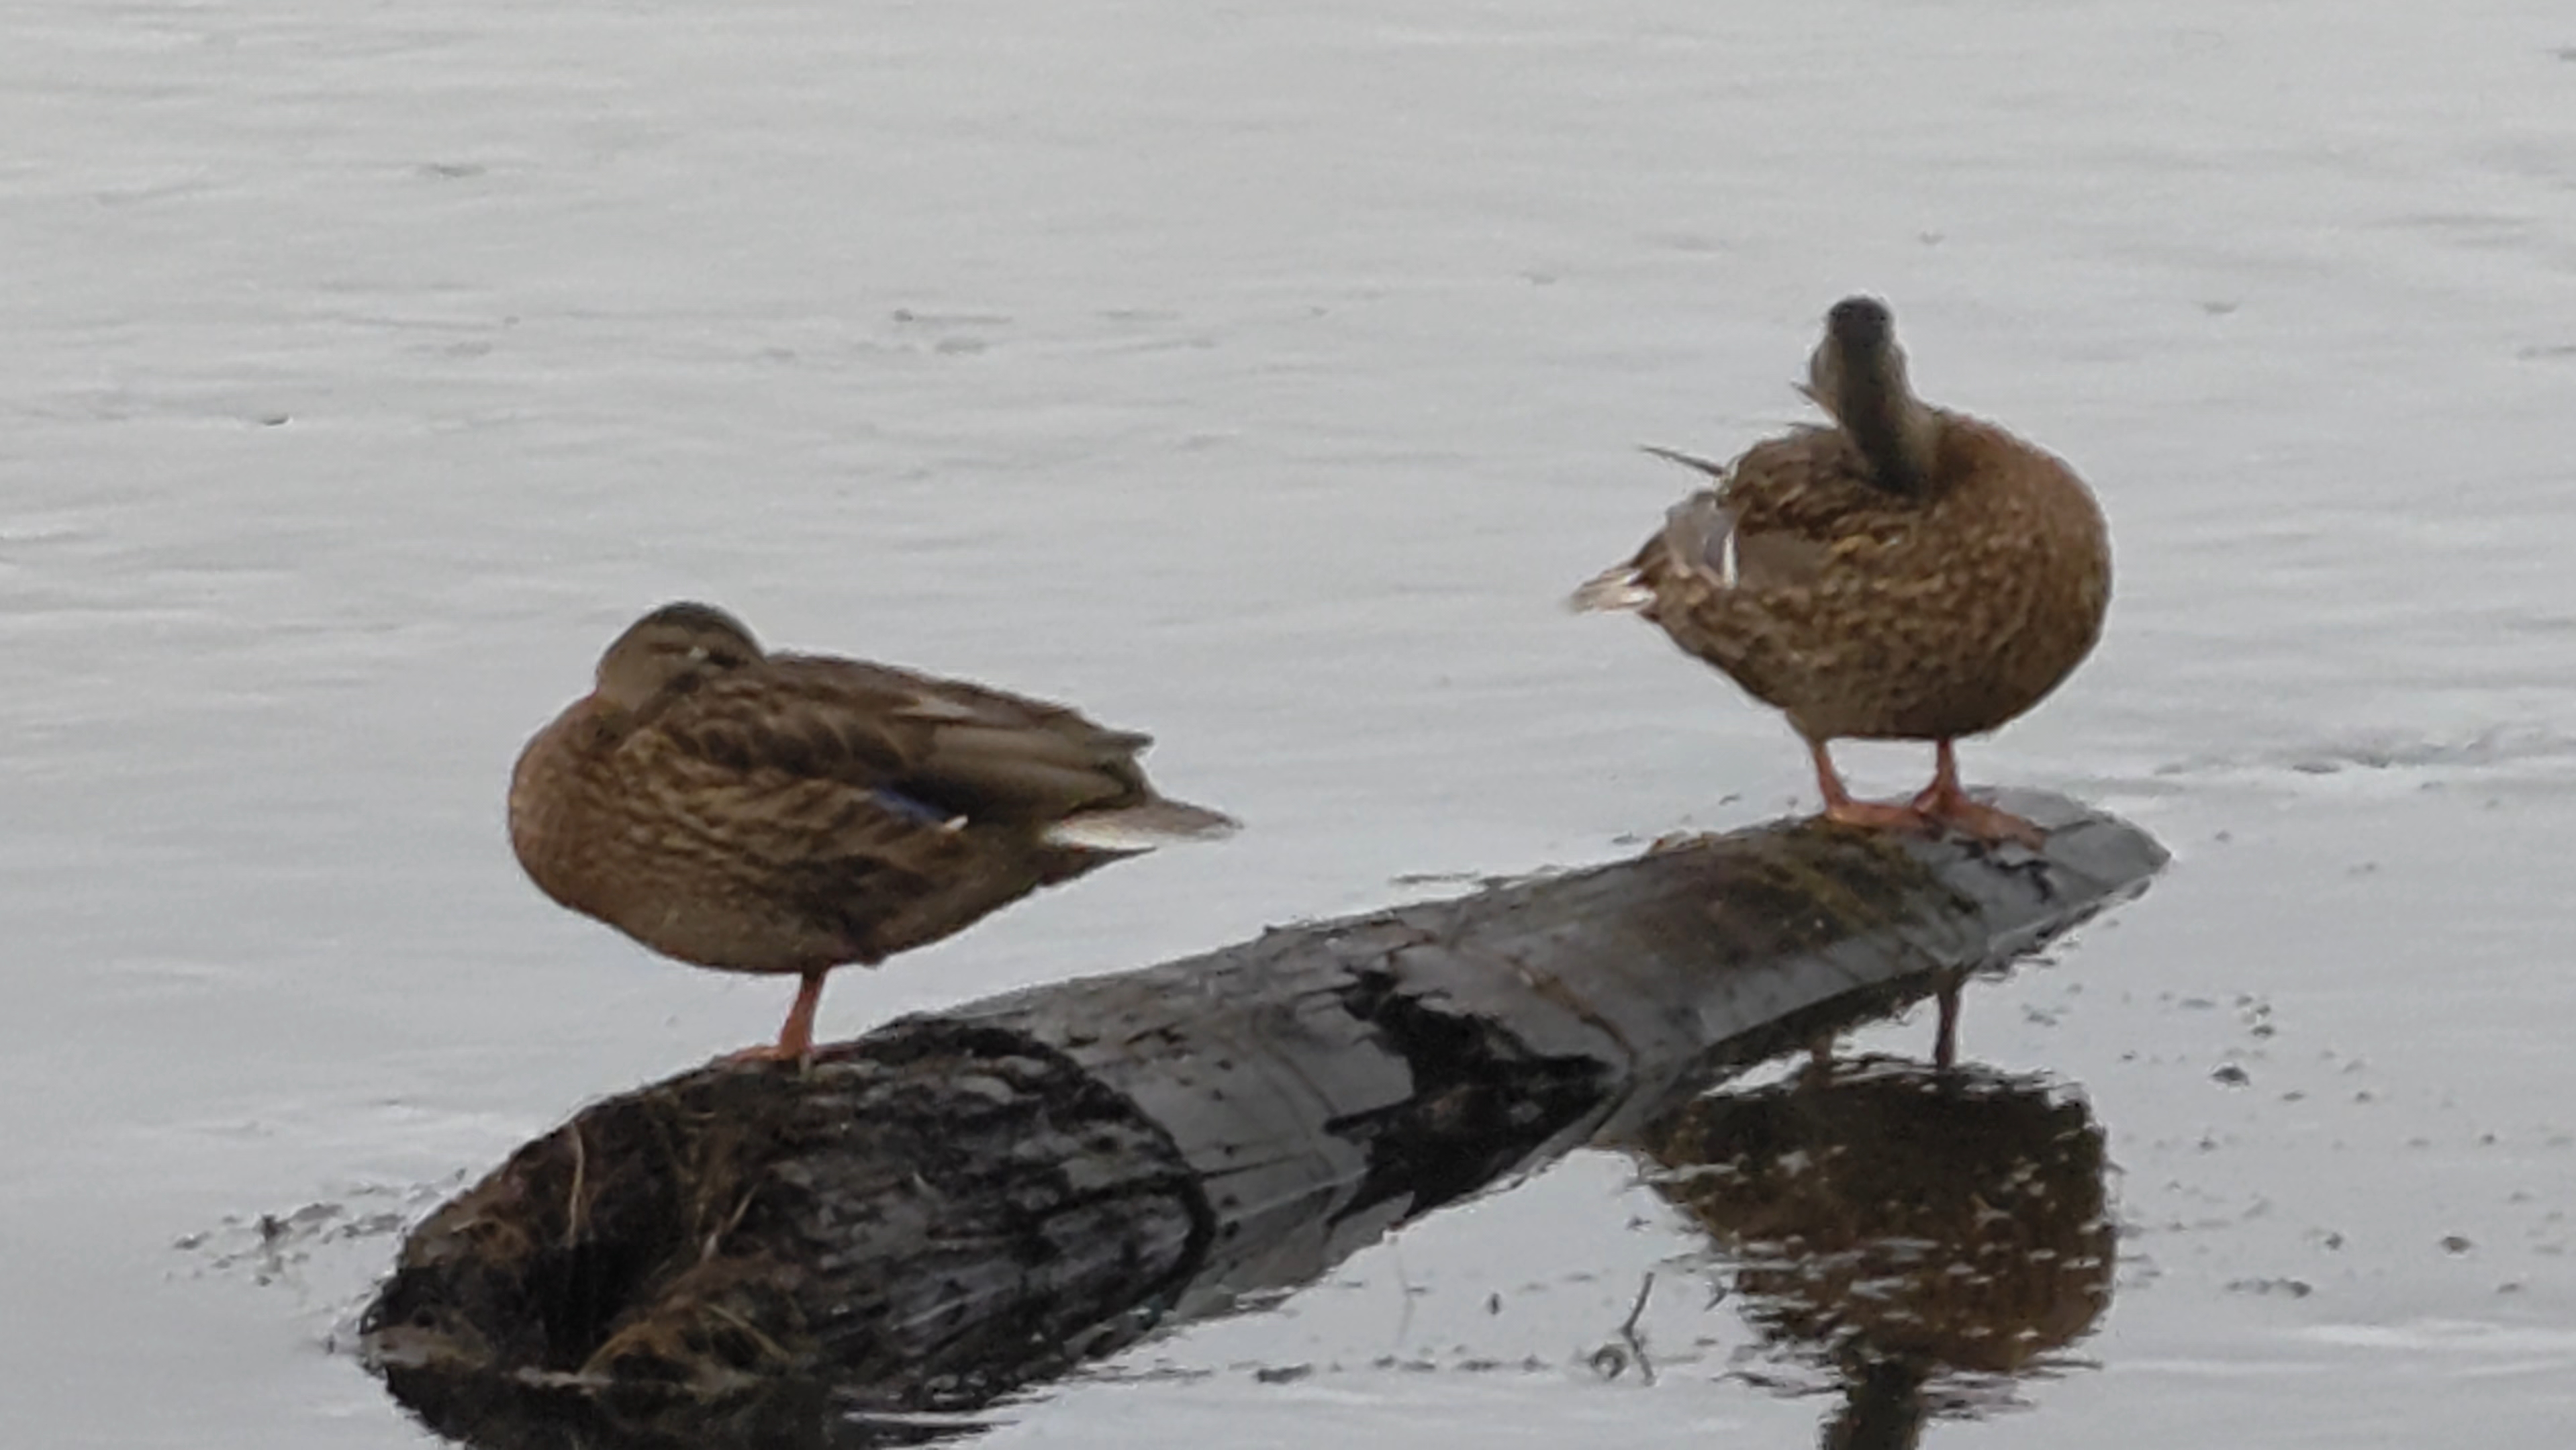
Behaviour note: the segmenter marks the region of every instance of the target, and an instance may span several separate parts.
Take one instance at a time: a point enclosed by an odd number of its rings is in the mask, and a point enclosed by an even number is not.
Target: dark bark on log
[[[1631,1142],[1677,1095],[2019,955],[2145,885],[2165,856],[2143,832],[2055,797],[2012,795],[2006,805],[2055,829],[2043,854],[1788,823],[1666,845],[1634,860],[1349,919],[1270,931],[1255,941],[1138,971],[1050,985],[898,1023],[819,1052],[810,1067],[709,1067],[590,1106],[415,1228],[368,1317],[369,1348],[396,1392],[438,1426],[492,1444],[561,1444],[616,1423],[625,1442],[882,1443],[839,1413],[970,1408],[1169,1326],[1304,1284],[1389,1229],[1600,1139]]]

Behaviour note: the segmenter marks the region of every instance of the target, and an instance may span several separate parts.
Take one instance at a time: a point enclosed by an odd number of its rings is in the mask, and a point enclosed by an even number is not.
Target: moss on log
[[[369,1351],[397,1394],[437,1427],[491,1444],[570,1444],[611,1424],[628,1443],[884,1443],[888,1422],[849,1417],[967,1409],[1172,1325],[1302,1285],[1392,1228],[1601,1139],[1634,1143],[1675,1101],[1741,1067],[2009,960],[2145,886],[2165,856],[2145,833],[2056,797],[2014,793],[2005,805],[2054,829],[2044,853],[1787,822],[1662,844],[1637,859],[1346,919],[1273,930],[1250,942],[1136,971],[1064,982],[905,1020],[818,1052],[809,1067],[709,1066],[590,1105],[419,1224],[366,1317]]]

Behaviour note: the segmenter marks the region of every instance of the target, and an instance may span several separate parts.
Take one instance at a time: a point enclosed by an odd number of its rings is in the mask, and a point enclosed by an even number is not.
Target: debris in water
[[[2305,1281],[2293,1278],[2270,1278],[2241,1279],[2230,1282],[2226,1287],[2230,1292],[2260,1295],[2283,1295],[2296,1299],[2303,1299],[2314,1292],[2312,1285]]]

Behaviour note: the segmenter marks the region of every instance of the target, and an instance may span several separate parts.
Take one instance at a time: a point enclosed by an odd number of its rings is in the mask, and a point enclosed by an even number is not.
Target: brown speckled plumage
[[[1885,306],[1857,297],[1833,308],[1805,390],[1835,420],[1758,443],[1726,467],[1668,454],[1718,477],[1718,486],[1685,499],[1631,562],[1592,581],[1576,598],[1581,606],[1636,608],[1675,641],[1784,713],[1812,747],[1831,816],[1860,823],[1894,825],[1939,820],[1991,837],[2033,838],[2035,829],[1961,795],[1949,742],[1996,729],[2034,706],[2068,676],[2098,639],[2110,593],[2110,555],[2104,522],[2089,490],[2062,461],[1989,423],[1927,406],[1913,396]],[[1849,801],[1824,750],[1841,738],[1921,739],[1940,744],[1935,784],[1908,807]]]
[[[765,653],[740,623],[708,605],[665,605],[631,626],[601,657],[595,688],[530,740],[515,768],[508,805],[513,848],[530,877],[549,897],[684,962],[733,971],[800,974],[805,984],[773,1056],[803,1054],[823,973],[944,938],[1036,888],[1066,880],[1160,839],[1218,834],[1232,825],[1224,816],[1156,796],[1135,760],[1149,737],[1106,729],[1065,708],[879,665],[828,657]]]

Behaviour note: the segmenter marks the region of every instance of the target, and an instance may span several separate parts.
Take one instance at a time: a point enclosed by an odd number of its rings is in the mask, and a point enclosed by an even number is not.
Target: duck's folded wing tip
[[[1634,611],[1643,608],[1655,598],[1654,591],[1644,581],[1632,562],[1605,571],[1582,584],[1565,599],[1565,607],[1577,613]]]
[[[1128,853],[1149,850],[1165,845],[1221,839],[1241,829],[1239,821],[1223,813],[1184,802],[1158,798],[1141,804],[1077,814],[1048,826],[1042,834],[1050,844],[1087,850]]]

